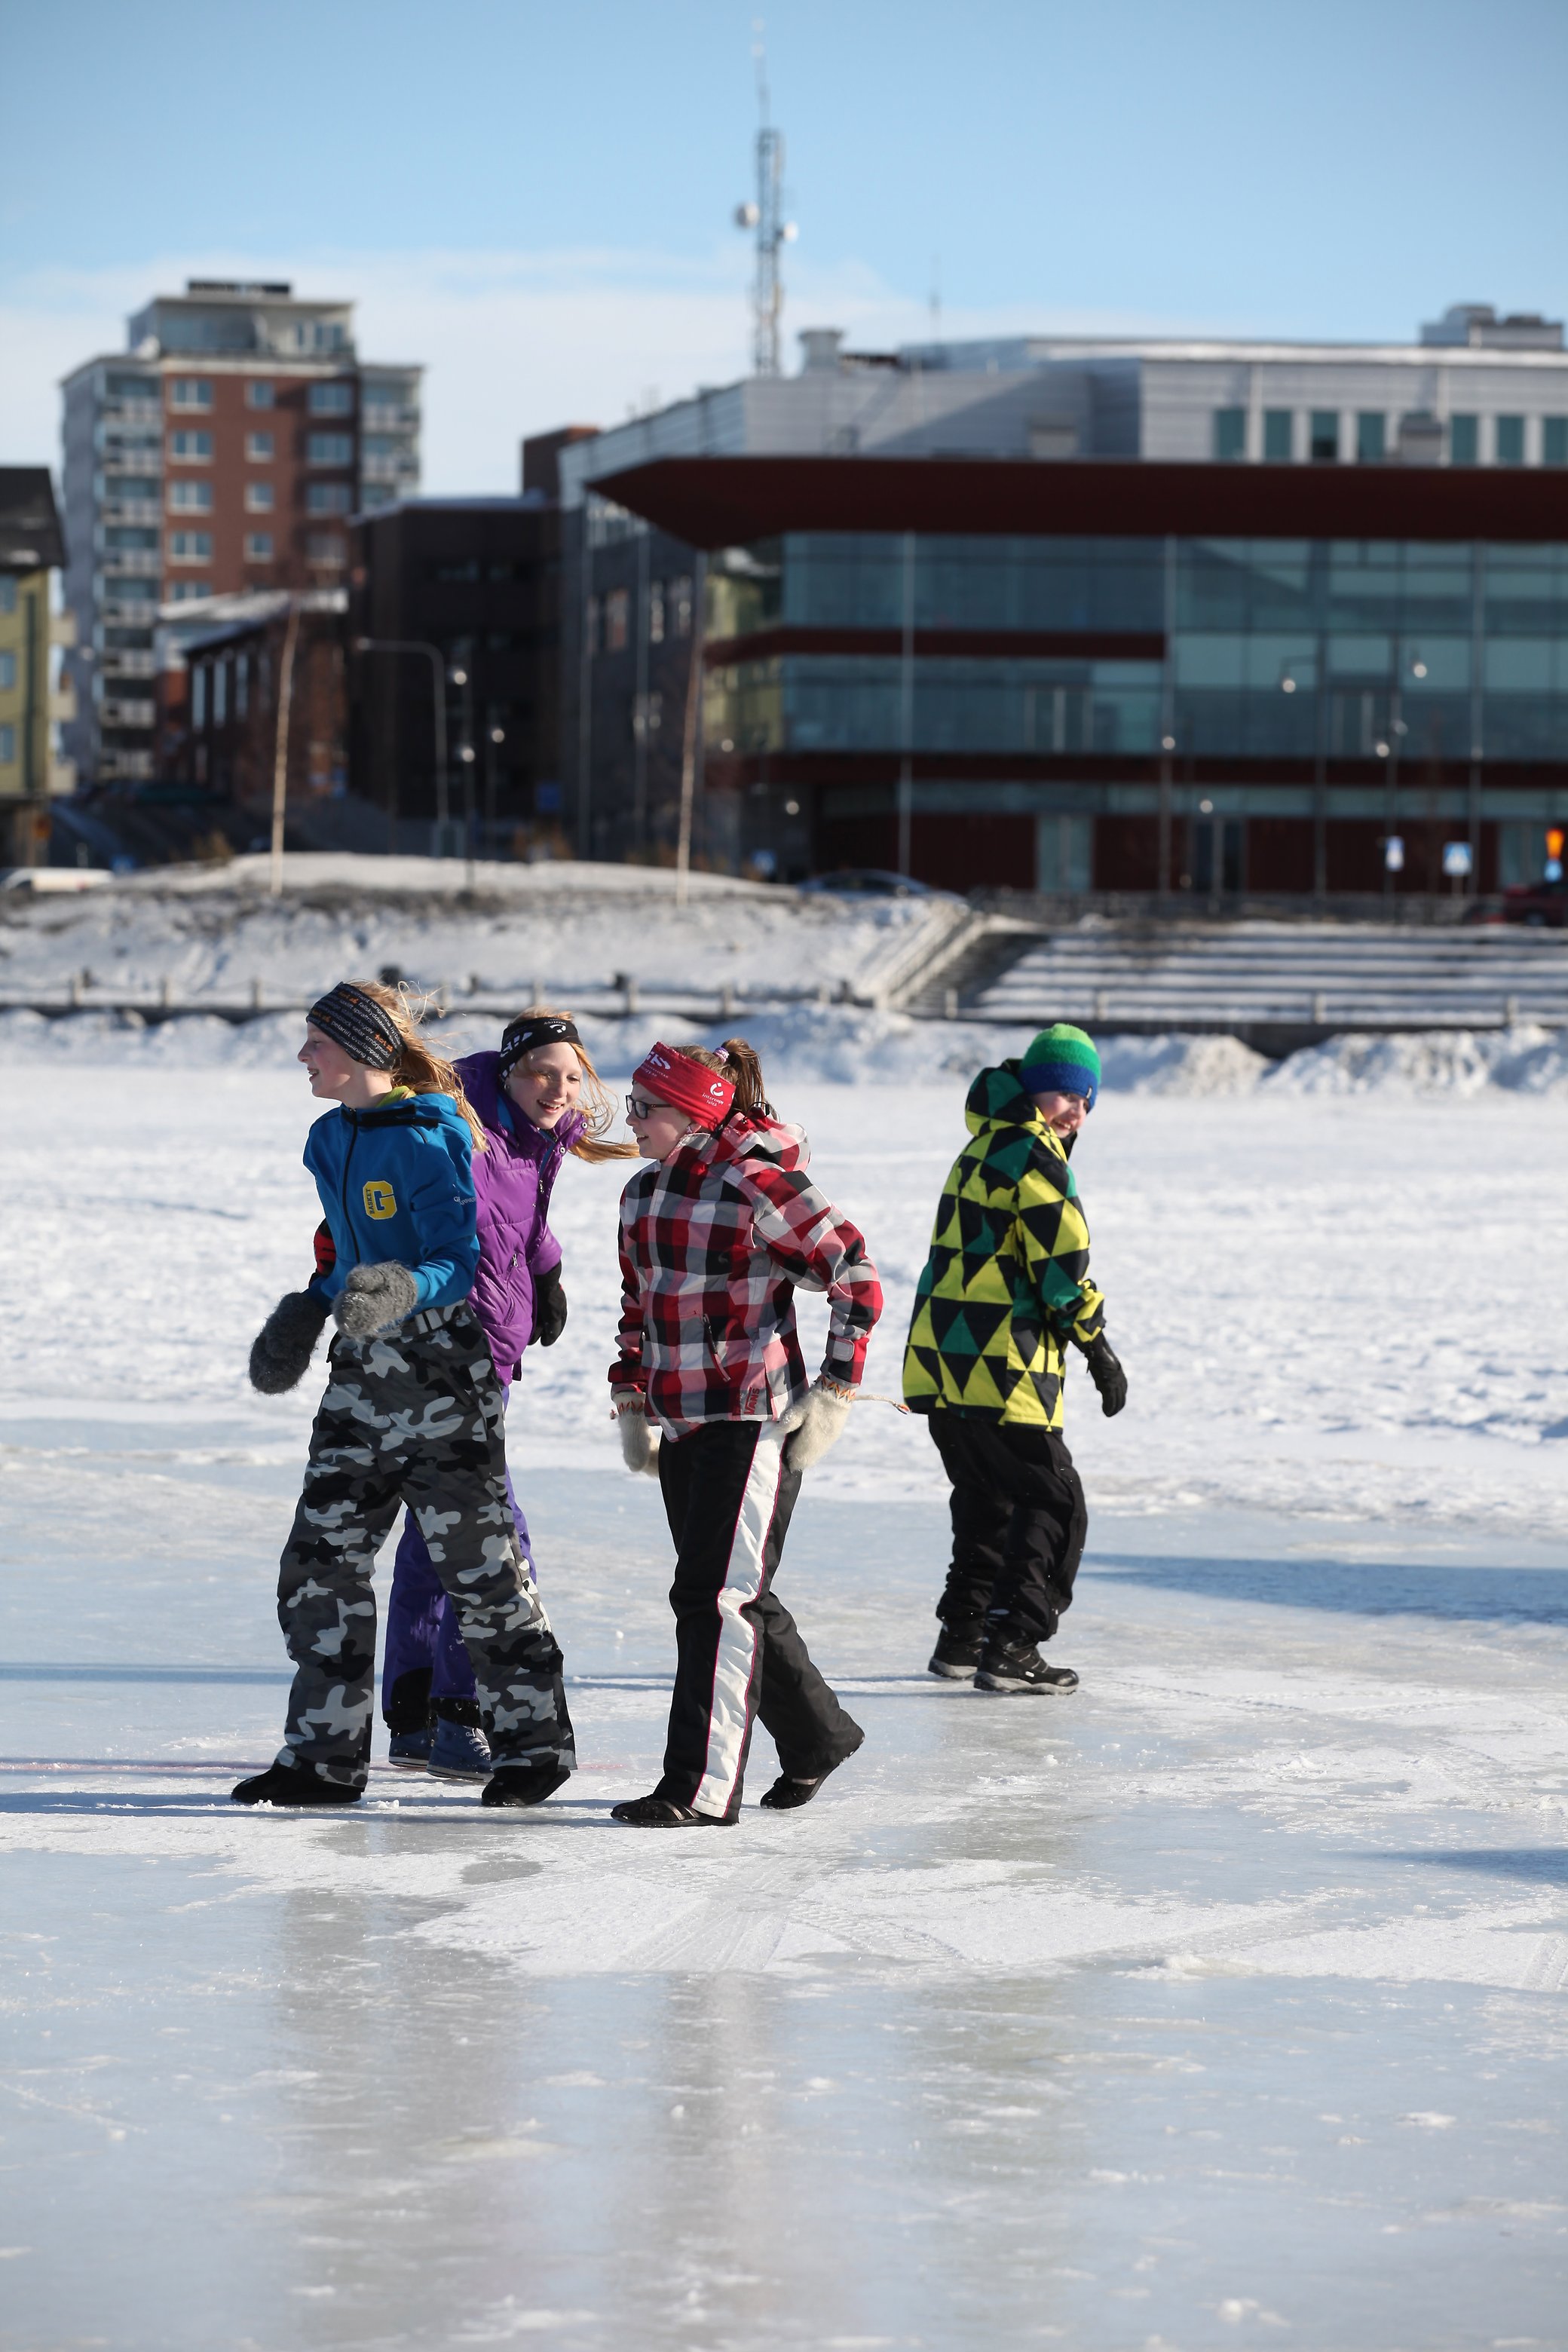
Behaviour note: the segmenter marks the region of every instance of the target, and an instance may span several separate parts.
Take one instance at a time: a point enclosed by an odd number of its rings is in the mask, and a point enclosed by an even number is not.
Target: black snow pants
[[[1064,1440],[1053,1433],[941,1411],[929,1414],[928,1425],[952,1486],[952,1559],[936,1615],[952,1631],[972,1627],[984,1618],[987,1633],[1037,1644],[1050,1639],[1068,1605],[1087,1533],[1087,1507],[1081,1484]]]
[[[658,1796],[728,1822],[737,1816],[753,1720],[758,1715],[776,1744],[782,1770],[790,1777],[816,1778],[857,1750],[864,1738],[812,1662],[794,1620],[771,1589],[802,1477],[784,1462],[784,1443],[773,1423],[721,1420],[660,1444],[658,1473],[678,1559],[669,1597],[677,1622],[677,1669]]]

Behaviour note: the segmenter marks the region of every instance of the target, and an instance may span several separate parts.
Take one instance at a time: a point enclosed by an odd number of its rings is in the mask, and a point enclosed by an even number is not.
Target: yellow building
[[[47,862],[50,830],[49,801],[74,789],[74,770],[58,752],[58,725],[72,715],[69,690],[58,676],[58,650],[74,640],[70,616],[51,612],[51,574],[63,565],[64,551],[50,478],[46,467],[0,467],[0,866],[27,866]]]

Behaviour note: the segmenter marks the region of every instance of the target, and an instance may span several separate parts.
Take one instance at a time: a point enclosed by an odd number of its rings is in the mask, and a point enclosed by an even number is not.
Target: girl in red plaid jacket
[[[771,1589],[803,1473],[842,1433],[881,1305],[880,1285],[860,1234],[807,1177],[805,1135],[773,1118],[753,1050],[734,1038],[719,1053],[655,1045],[636,1072],[626,1108],[646,1167],[625,1189],[621,1216],[623,1308],[610,1389],[627,1467],[658,1475],[678,1556],[672,1592],[678,1656],[662,1778],[653,1793],[614,1807],[614,1818],[633,1826],[731,1825],[737,1819],[752,1721],[758,1714],[777,1746],[782,1775],[760,1801],[780,1811],[808,1802],[826,1775],[861,1746],[863,1736],[814,1665],[792,1618]],[[808,1384],[794,1318],[795,1286],[826,1292],[831,1307],[828,1343],[820,1378]]]

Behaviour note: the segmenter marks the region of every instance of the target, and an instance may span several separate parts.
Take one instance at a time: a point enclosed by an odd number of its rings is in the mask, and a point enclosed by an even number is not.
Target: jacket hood
[[[486,1051],[461,1058],[455,1066],[473,1109],[487,1130],[502,1135],[507,1132],[502,1121],[499,1052]],[[581,1111],[567,1111],[552,1129],[537,1129],[515,1105],[507,1105],[514,1122],[513,1139],[521,1146],[530,1145],[536,1137],[543,1149],[558,1143],[563,1151],[570,1151],[586,1131],[587,1120]]]
[[[1069,1157],[1074,1138],[1062,1139],[1048,1128],[1022,1080],[1022,1064],[1015,1057],[981,1070],[973,1080],[965,1102],[965,1119],[971,1134],[978,1136],[986,1130],[1003,1127],[1024,1127],[1061,1152],[1064,1158]]]
[[[764,1160],[784,1170],[804,1170],[809,1163],[809,1146],[804,1129],[782,1122],[754,1119],[740,1113],[732,1114],[710,1139],[695,1147],[716,1163],[737,1163],[749,1159]]]
[[[416,1093],[390,1103],[359,1110],[340,1105],[341,1115],[352,1125],[363,1129],[399,1126],[446,1127],[459,1132],[471,1142],[470,1129],[455,1098],[440,1092]]]

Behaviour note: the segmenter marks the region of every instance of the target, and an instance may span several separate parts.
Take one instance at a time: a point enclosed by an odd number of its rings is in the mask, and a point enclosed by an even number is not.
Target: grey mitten
[[[843,1433],[855,1391],[847,1385],[819,1381],[809,1390],[805,1397],[788,1408],[778,1423],[779,1430],[787,1441],[784,1452],[785,1466],[802,1472],[820,1459]]]
[[[283,1296],[254,1340],[249,1358],[249,1377],[252,1386],[261,1393],[281,1394],[294,1388],[305,1374],[330,1309],[328,1301],[313,1288]]]
[[[332,1311],[340,1331],[350,1340],[361,1340],[395,1326],[415,1311],[418,1297],[417,1284],[409,1270],[397,1261],[353,1267],[347,1276],[344,1287],[333,1304]]]
[[[616,1391],[614,1405],[624,1461],[628,1470],[657,1476],[660,1433],[648,1419],[641,1391]]]

